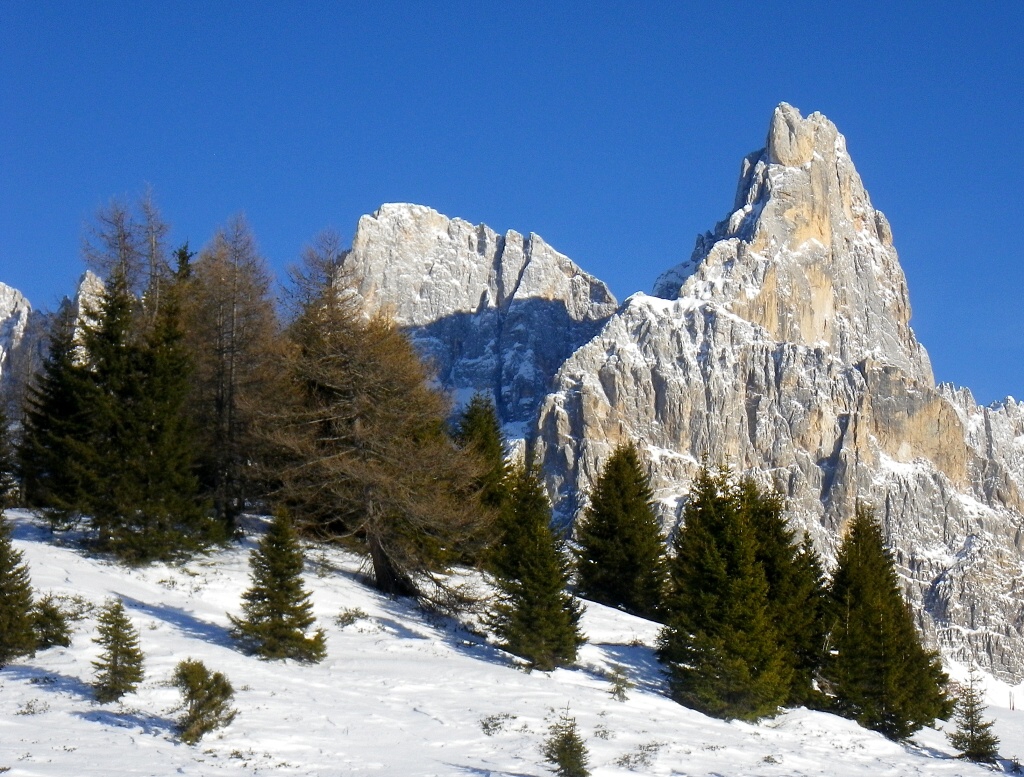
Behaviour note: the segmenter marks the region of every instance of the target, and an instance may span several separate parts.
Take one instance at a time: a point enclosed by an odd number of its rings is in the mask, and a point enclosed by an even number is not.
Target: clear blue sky
[[[969,386],[983,402],[1024,393],[1024,204],[1019,163],[1024,117],[1023,3],[759,2],[705,3],[542,3],[90,2],[56,3],[0,0],[0,280],[23,290],[38,307],[51,307],[83,271],[78,249],[84,225],[111,196],[135,196],[149,183],[177,241],[200,247],[231,214],[245,212],[273,268],[283,269],[317,230],[332,225],[348,239],[359,216],[384,202],[412,201],[501,230],[533,231],[611,285],[618,297],[649,288],[659,272],[689,256],[696,236],[728,213],[742,156],[762,145],[772,107],[785,99],[805,112],[822,111],[839,125],[875,205],[889,216],[911,291],[915,329],[932,356],[938,378]]]

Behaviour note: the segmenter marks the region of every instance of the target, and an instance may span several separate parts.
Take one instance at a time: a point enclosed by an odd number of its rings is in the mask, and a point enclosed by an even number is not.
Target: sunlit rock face
[[[1011,401],[1000,407],[979,408],[967,391],[935,385],[928,358],[911,329],[907,288],[885,216],[874,209],[835,126],[818,113],[805,118],[785,103],[774,111],[765,148],[744,158],[733,212],[712,231],[699,237],[691,259],[665,272],[656,282],[653,296],[634,294],[594,339],[575,352],[557,374],[554,389],[542,405],[536,429],[548,484],[564,517],[575,516],[615,443],[628,437],[642,444],[667,526],[679,516],[687,487],[701,462],[728,465],[782,491],[788,498],[794,525],[808,532],[830,561],[858,502],[873,506],[884,524],[925,635],[960,657],[973,656],[1005,676],[1020,679],[1023,669],[1020,529],[1024,478],[1024,408]]]

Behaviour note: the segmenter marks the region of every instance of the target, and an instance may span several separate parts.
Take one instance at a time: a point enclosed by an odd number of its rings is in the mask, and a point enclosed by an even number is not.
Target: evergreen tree
[[[76,520],[82,510],[87,492],[85,484],[86,472],[78,458],[82,448],[88,444],[90,432],[88,375],[81,361],[81,350],[75,341],[76,314],[72,304],[65,302],[56,315],[48,333],[48,347],[41,371],[27,390],[23,433],[18,458],[24,500],[29,506],[44,509],[55,529]]]
[[[577,550],[578,590],[581,596],[648,618],[657,618],[665,583],[665,543],[652,508],[653,495],[646,475],[642,472],[636,446],[631,442],[617,448],[600,474],[582,522],[577,527]]]
[[[942,671],[938,655],[923,648],[909,608],[903,598],[891,555],[886,548],[881,528],[868,509],[859,506],[839,551],[827,602],[828,654],[822,673],[839,712],[893,739],[906,738],[923,726],[951,713],[951,705],[945,694],[946,676]]]
[[[183,695],[184,712],[177,725],[180,738],[188,744],[195,744],[209,731],[229,725],[238,713],[229,705],[234,695],[234,688],[221,672],[211,673],[201,661],[188,659],[180,662],[176,668],[173,681]]]
[[[11,442],[11,430],[2,396],[0,396],[0,511],[13,503],[17,488],[17,482],[15,478],[16,464],[14,447]]]
[[[53,646],[69,647],[71,643],[71,630],[69,614],[61,607],[57,598],[52,594],[48,594],[36,602],[32,611],[33,630],[35,637],[35,649],[43,650]]]
[[[205,508],[198,496],[198,484],[192,473],[194,441],[186,414],[190,365],[184,348],[179,309],[173,287],[164,284],[163,303],[151,321],[140,317],[125,277],[116,270],[101,295],[99,306],[82,328],[82,343],[87,365],[77,381],[78,401],[84,408],[78,434],[65,442],[74,456],[78,507],[91,515],[97,546],[133,563],[172,558],[218,538],[216,524],[207,518]]]
[[[962,686],[956,702],[955,717],[957,727],[955,732],[946,734],[950,744],[961,753],[961,757],[978,763],[994,763],[998,756],[999,739],[992,733],[993,721],[984,721],[983,714],[986,708],[983,702],[979,675],[972,665],[967,686]]]
[[[94,689],[97,700],[103,703],[115,701],[136,688],[143,678],[143,656],[139,643],[139,634],[128,619],[120,598],[108,603],[101,612],[98,620],[97,635],[93,641],[101,646],[102,650],[98,660],[92,663],[96,673]]]
[[[13,548],[11,526],[0,509],[0,669],[15,658],[34,653],[36,641],[33,629],[32,604],[32,592],[28,570],[23,561],[22,554]]]
[[[586,767],[590,758],[585,744],[578,731],[575,719],[569,715],[568,706],[550,728],[548,737],[545,741],[542,750],[546,760],[551,764],[553,773],[559,777],[587,777],[590,773]]]
[[[569,576],[568,562],[550,525],[551,509],[538,475],[533,469],[521,467],[512,474],[509,501],[501,520],[501,539],[494,561],[498,598],[489,621],[501,640],[503,648],[526,659],[532,667],[547,671],[575,661],[578,649],[585,640],[578,625],[584,608],[566,589]]]
[[[691,488],[682,526],[674,542],[675,555],[670,562],[670,585],[666,603],[666,626],[662,633],[659,656],[668,669],[672,697],[680,703],[718,717],[752,720],[774,714],[789,694],[792,673],[773,623],[768,600],[769,590],[762,565],[757,560],[757,538],[739,494],[726,471],[713,475],[702,469]]]
[[[821,565],[808,536],[800,543],[796,543],[794,531],[787,526],[782,496],[775,492],[762,492],[751,479],[744,479],[739,483],[738,494],[740,508],[746,512],[757,541],[756,558],[763,570],[768,588],[768,613],[785,656],[785,663],[793,675],[786,703],[793,705],[820,703],[813,688],[813,680],[821,664],[824,640],[822,611],[825,593]]]
[[[265,659],[290,658],[306,662],[319,662],[327,655],[324,634],[320,629],[311,636],[305,634],[314,621],[309,593],[304,590],[301,575],[303,567],[302,551],[290,521],[283,512],[275,516],[266,534],[250,557],[252,587],[243,594],[244,620],[229,616],[233,626],[232,635],[248,649]]]
[[[505,442],[497,412],[493,402],[489,396],[477,392],[461,413],[455,432],[455,438],[461,447],[472,449],[483,461],[483,472],[475,481],[481,493],[481,501],[485,506],[500,510],[507,497],[505,481],[507,473]]]

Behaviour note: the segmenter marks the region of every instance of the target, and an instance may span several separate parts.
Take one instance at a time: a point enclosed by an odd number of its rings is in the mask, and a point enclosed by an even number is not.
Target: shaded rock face
[[[521,431],[536,418],[538,406],[549,389],[554,374],[577,347],[591,339],[618,306],[608,287],[532,234],[525,237],[513,231],[500,235],[484,225],[475,226],[460,219],[450,219],[427,207],[391,203],[360,219],[345,266],[358,281],[358,291],[368,309],[384,312],[405,328],[436,369],[439,381],[465,399],[478,390],[492,394],[504,422]]]

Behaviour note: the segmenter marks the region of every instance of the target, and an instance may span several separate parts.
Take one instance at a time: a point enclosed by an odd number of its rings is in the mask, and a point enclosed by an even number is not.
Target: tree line
[[[714,716],[754,720],[799,703],[836,711],[896,739],[951,712],[939,658],[922,647],[879,526],[868,509],[859,507],[842,543],[829,581],[810,541],[787,527],[784,499],[730,473],[703,469],[693,483],[680,526],[667,549],[637,448],[627,442],[609,457],[572,539],[556,531],[541,474],[530,461],[510,463],[493,403],[475,396],[452,425],[449,398],[429,385],[429,374],[409,341],[391,321],[360,309],[338,236],[326,232],[313,241],[294,270],[282,321],[264,262],[244,218],[232,219],[200,252],[166,246],[167,227],[148,196],[133,208],[116,203],[101,212],[86,244],[86,262],[105,280],[100,298],[80,311],[68,302],[54,315],[46,359],[27,390],[18,435],[0,418],[0,490],[48,516],[55,531],[78,526],[92,549],[130,563],[179,558],[233,538],[246,508],[278,515],[254,564],[254,582],[233,632],[243,646],[261,655],[316,660],[324,655],[323,633],[307,634],[312,622],[298,579],[302,564],[293,530],[311,539],[345,545],[367,555],[376,587],[387,594],[417,597],[430,606],[453,610],[468,603],[446,573],[454,563],[479,566],[495,584],[486,622],[504,647],[541,671],[572,663],[583,641],[581,597],[663,623],[658,651],[674,700]]]

